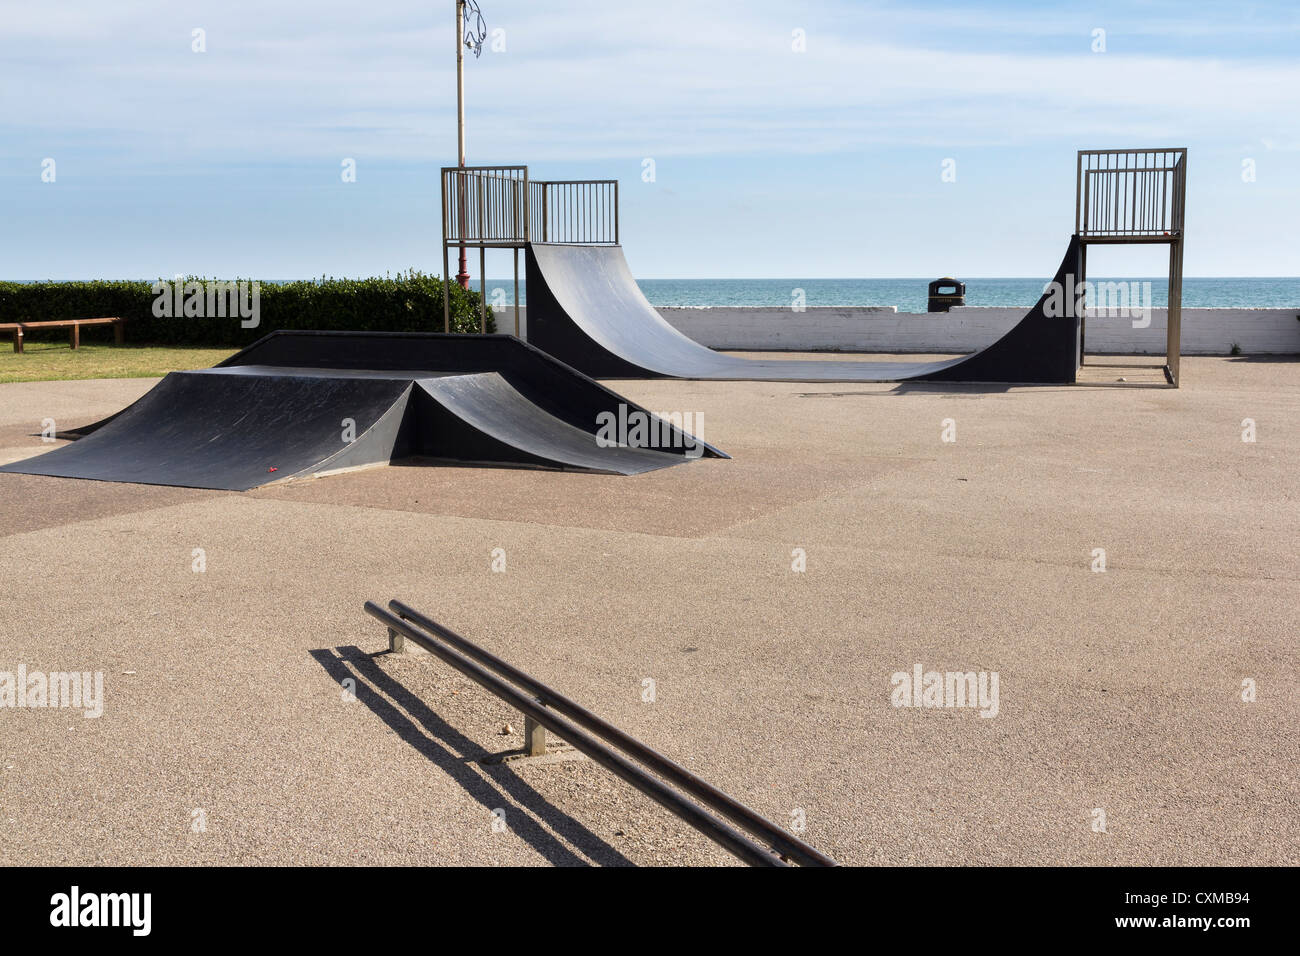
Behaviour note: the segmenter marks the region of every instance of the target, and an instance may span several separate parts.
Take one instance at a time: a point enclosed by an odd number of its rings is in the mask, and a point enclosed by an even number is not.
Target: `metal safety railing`
[[[481,286],[485,291],[486,249],[493,248],[514,249],[514,301],[515,335],[520,335],[518,251],[529,243],[619,244],[618,181],[610,180],[530,181],[527,165],[442,167],[440,174],[443,248],[443,276],[449,277],[449,251],[453,248],[465,248],[478,248]],[[444,284],[444,332],[449,332],[451,308],[449,288]],[[480,331],[486,331],[486,294],[479,295]]]
[[[1184,228],[1186,148],[1163,149],[1091,150],[1079,151],[1077,160],[1076,233],[1089,240],[1150,241],[1167,241],[1182,234]]]
[[[529,233],[527,196],[528,179],[526,166],[442,167],[442,221],[444,242],[459,245],[511,247],[526,240]]]
[[[546,243],[619,244],[618,180],[572,180],[568,181],[532,181],[529,185],[529,206],[532,241]]]
[[[444,626],[395,599],[385,609],[367,600],[363,609],[388,628],[391,650],[401,650],[405,639],[415,643],[524,714],[528,753],[544,752],[545,731],[549,731],[607,769],[748,864],[759,866],[787,866],[791,862],[807,866],[836,866],[834,860],[764,818],[673,761],[544,684]]]
[[[617,180],[530,180],[527,166],[486,166],[442,168],[442,224],[445,244],[512,248],[531,242],[598,244],[617,244],[619,240],[619,193]]]

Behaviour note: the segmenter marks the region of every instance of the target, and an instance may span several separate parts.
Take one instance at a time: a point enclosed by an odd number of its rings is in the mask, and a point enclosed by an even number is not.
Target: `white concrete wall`
[[[878,352],[965,353],[987,346],[1012,327],[1027,310],[964,306],[947,313],[910,314],[897,312],[893,307],[811,307],[799,314],[782,307],[659,308],[660,314],[683,333],[710,348],[737,350],[830,350]],[[1235,342],[1243,354],[1300,354],[1300,306],[1292,309],[1183,309],[1182,354],[1229,354]],[[1149,328],[1135,329],[1130,318],[1089,317],[1086,326],[1086,351],[1091,354],[1164,354],[1166,311],[1153,309]],[[498,331],[513,332],[513,311],[508,307],[497,314]],[[526,308],[521,308],[521,324],[526,332]]]
[[[1242,354],[1300,354],[1300,309],[1184,309],[1182,314],[1181,353],[1187,355],[1229,355],[1234,345],[1238,345]],[[1085,320],[1085,350],[1090,354],[1164,354],[1166,349],[1166,309],[1153,310],[1149,328],[1134,328],[1130,318],[1090,316]]]

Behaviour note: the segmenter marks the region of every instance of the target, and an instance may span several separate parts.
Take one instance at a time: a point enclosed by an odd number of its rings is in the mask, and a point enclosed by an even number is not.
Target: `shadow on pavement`
[[[352,645],[308,652],[338,684],[349,677],[357,680],[356,697],[404,740],[444,771],[489,811],[504,805],[506,796],[539,818],[521,812],[510,816],[510,829],[542,855],[552,865],[572,866],[593,863],[605,866],[632,865],[631,861],[579,822],[561,811],[505,765],[483,765],[482,770],[493,777],[489,782],[468,764],[492,754],[444,721],[418,697],[380,668],[372,655]],[[563,836],[589,858],[584,859],[541,826],[538,819]]]

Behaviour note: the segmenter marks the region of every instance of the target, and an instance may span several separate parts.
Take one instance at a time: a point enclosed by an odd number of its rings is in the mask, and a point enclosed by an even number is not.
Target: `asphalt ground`
[[[0,672],[103,672],[103,716],[70,709],[0,707],[0,855],[7,864],[726,864],[726,853],[589,760],[480,762],[522,746],[520,716],[433,658],[388,655],[385,629],[361,612],[362,601],[401,598],[559,689],[848,864],[1294,864],[1300,860],[1300,697],[1297,693],[1300,604],[1300,369],[1294,359],[1184,358],[1182,389],[1137,388],[1146,372],[1090,369],[1087,385],[1039,388],[652,381],[608,383],[638,404],[702,416],[702,436],[730,454],[636,477],[399,465],[282,484],[243,494],[0,474]],[[112,413],[151,387],[150,379],[0,384],[0,462],[43,452],[42,419],[70,428]],[[996,716],[974,707],[896,707],[894,674],[926,671],[997,674]]]

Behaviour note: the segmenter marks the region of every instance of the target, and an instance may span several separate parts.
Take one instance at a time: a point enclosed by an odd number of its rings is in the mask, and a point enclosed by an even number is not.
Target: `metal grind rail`
[[[759,866],[786,866],[790,860],[805,866],[836,866],[834,860],[790,834],[674,762],[574,702],[463,637],[395,599],[385,609],[367,600],[364,610],[389,628],[389,634],[413,641],[518,710],[530,721],[549,730],[748,864]],[[667,780],[697,800],[698,804],[663,782]],[[725,817],[749,832],[742,832],[714,814]]]

